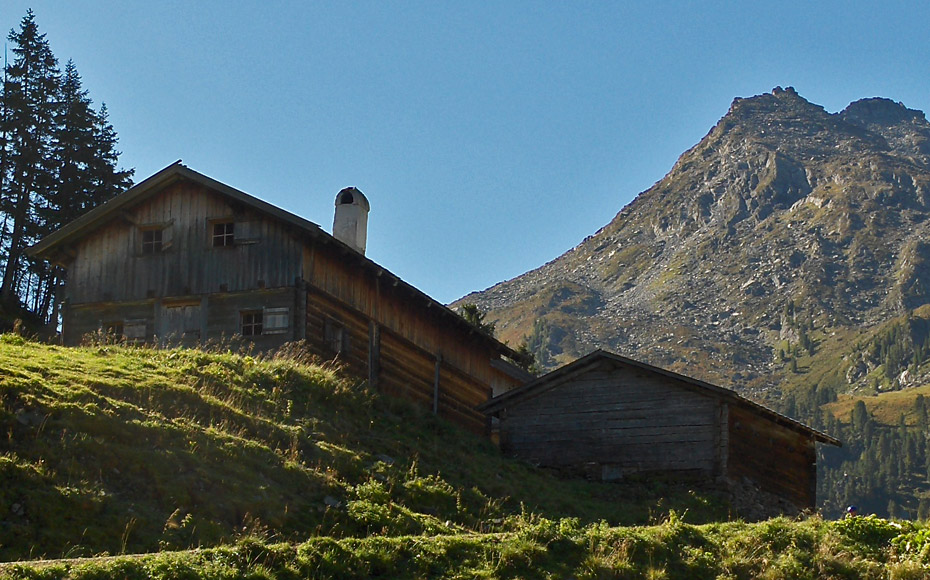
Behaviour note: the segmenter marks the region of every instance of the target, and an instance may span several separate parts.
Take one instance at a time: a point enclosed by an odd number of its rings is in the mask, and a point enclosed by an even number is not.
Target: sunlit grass
[[[264,538],[299,542],[315,536],[345,538],[353,536],[504,531],[507,518],[519,513],[548,518],[576,517],[583,523],[641,524],[662,519],[670,509],[680,509],[694,523],[727,517],[726,505],[709,494],[658,480],[617,485],[568,479],[501,456],[489,441],[465,432],[404,401],[379,395],[331,366],[317,364],[297,347],[269,359],[223,351],[134,348],[103,344],[81,348],[51,347],[3,334],[0,340],[0,506],[9,510],[0,539],[0,560],[138,552],[222,545],[259,530]]]

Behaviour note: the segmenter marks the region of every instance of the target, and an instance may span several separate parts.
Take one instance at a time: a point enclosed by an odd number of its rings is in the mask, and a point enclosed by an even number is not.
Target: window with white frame
[[[245,310],[240,312],[240,331],[242,336],[257,336],[264,335],[285,334],[289,329],[289,308],[283,307],[277,308],[267,308],[260,310]]]

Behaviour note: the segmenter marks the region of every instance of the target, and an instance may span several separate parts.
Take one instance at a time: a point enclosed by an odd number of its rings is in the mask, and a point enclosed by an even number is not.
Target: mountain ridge
[[[930,225],[930,126],[923,113],[881,97],[857,100],[836,114],[806,100],[792,88],[776,88],[771,93],[734,99],[728,111],[700,142],[682,154],[667,175],[619,211],[610,222],[569,251],[526,274],[464,297],[456,303],[476,302],[496,324],[499,336],[516,344],[525,339],[546,369],[572,360],[595,348],[604,348],[765,398],[795,378],[799,359],[810,368],[841,366],[843,374],[856,364],[838,343],[865,340],[884,322],[930,302],[930,249],[924,241]],[[866,387],[879,365],[873,361],[845,387]],[[817,353],[829,352],[841,360],[817,361]],[[807,353],[784,355],[798,350],[803,340]]]

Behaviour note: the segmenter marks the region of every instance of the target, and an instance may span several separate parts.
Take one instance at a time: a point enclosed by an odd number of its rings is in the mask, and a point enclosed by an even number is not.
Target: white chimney
[[[338,193],[335,200],[335,211],[333,227],[333,236],[344,243],[364,255],[367,241],[367,224],[370,207],[368,200],[361,191],[354,187],[348,187]]]

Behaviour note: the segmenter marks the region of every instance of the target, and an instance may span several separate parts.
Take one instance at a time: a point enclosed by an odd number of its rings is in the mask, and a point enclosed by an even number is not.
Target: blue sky
[[[770,91],[774,86],[794,86],[802,96],[834,113],[858,98],[884,96],[924,111],[930,107],[930,2],[618,2],[244,2],[38,1],[2,0],[0,27],[14,29],[30,6],[61,64],[73,58],[94,103],[106,102],[119,137],[123,166],[136,168],[138,181],[176,161],[331,229],[334,195],[345,186],[358,186],[370,200],[368,256],[443,303],[520,274],[560,255],[600,228],[639,193],[661,179],[680,154],[700,140],[727,110],[732,99]]]

